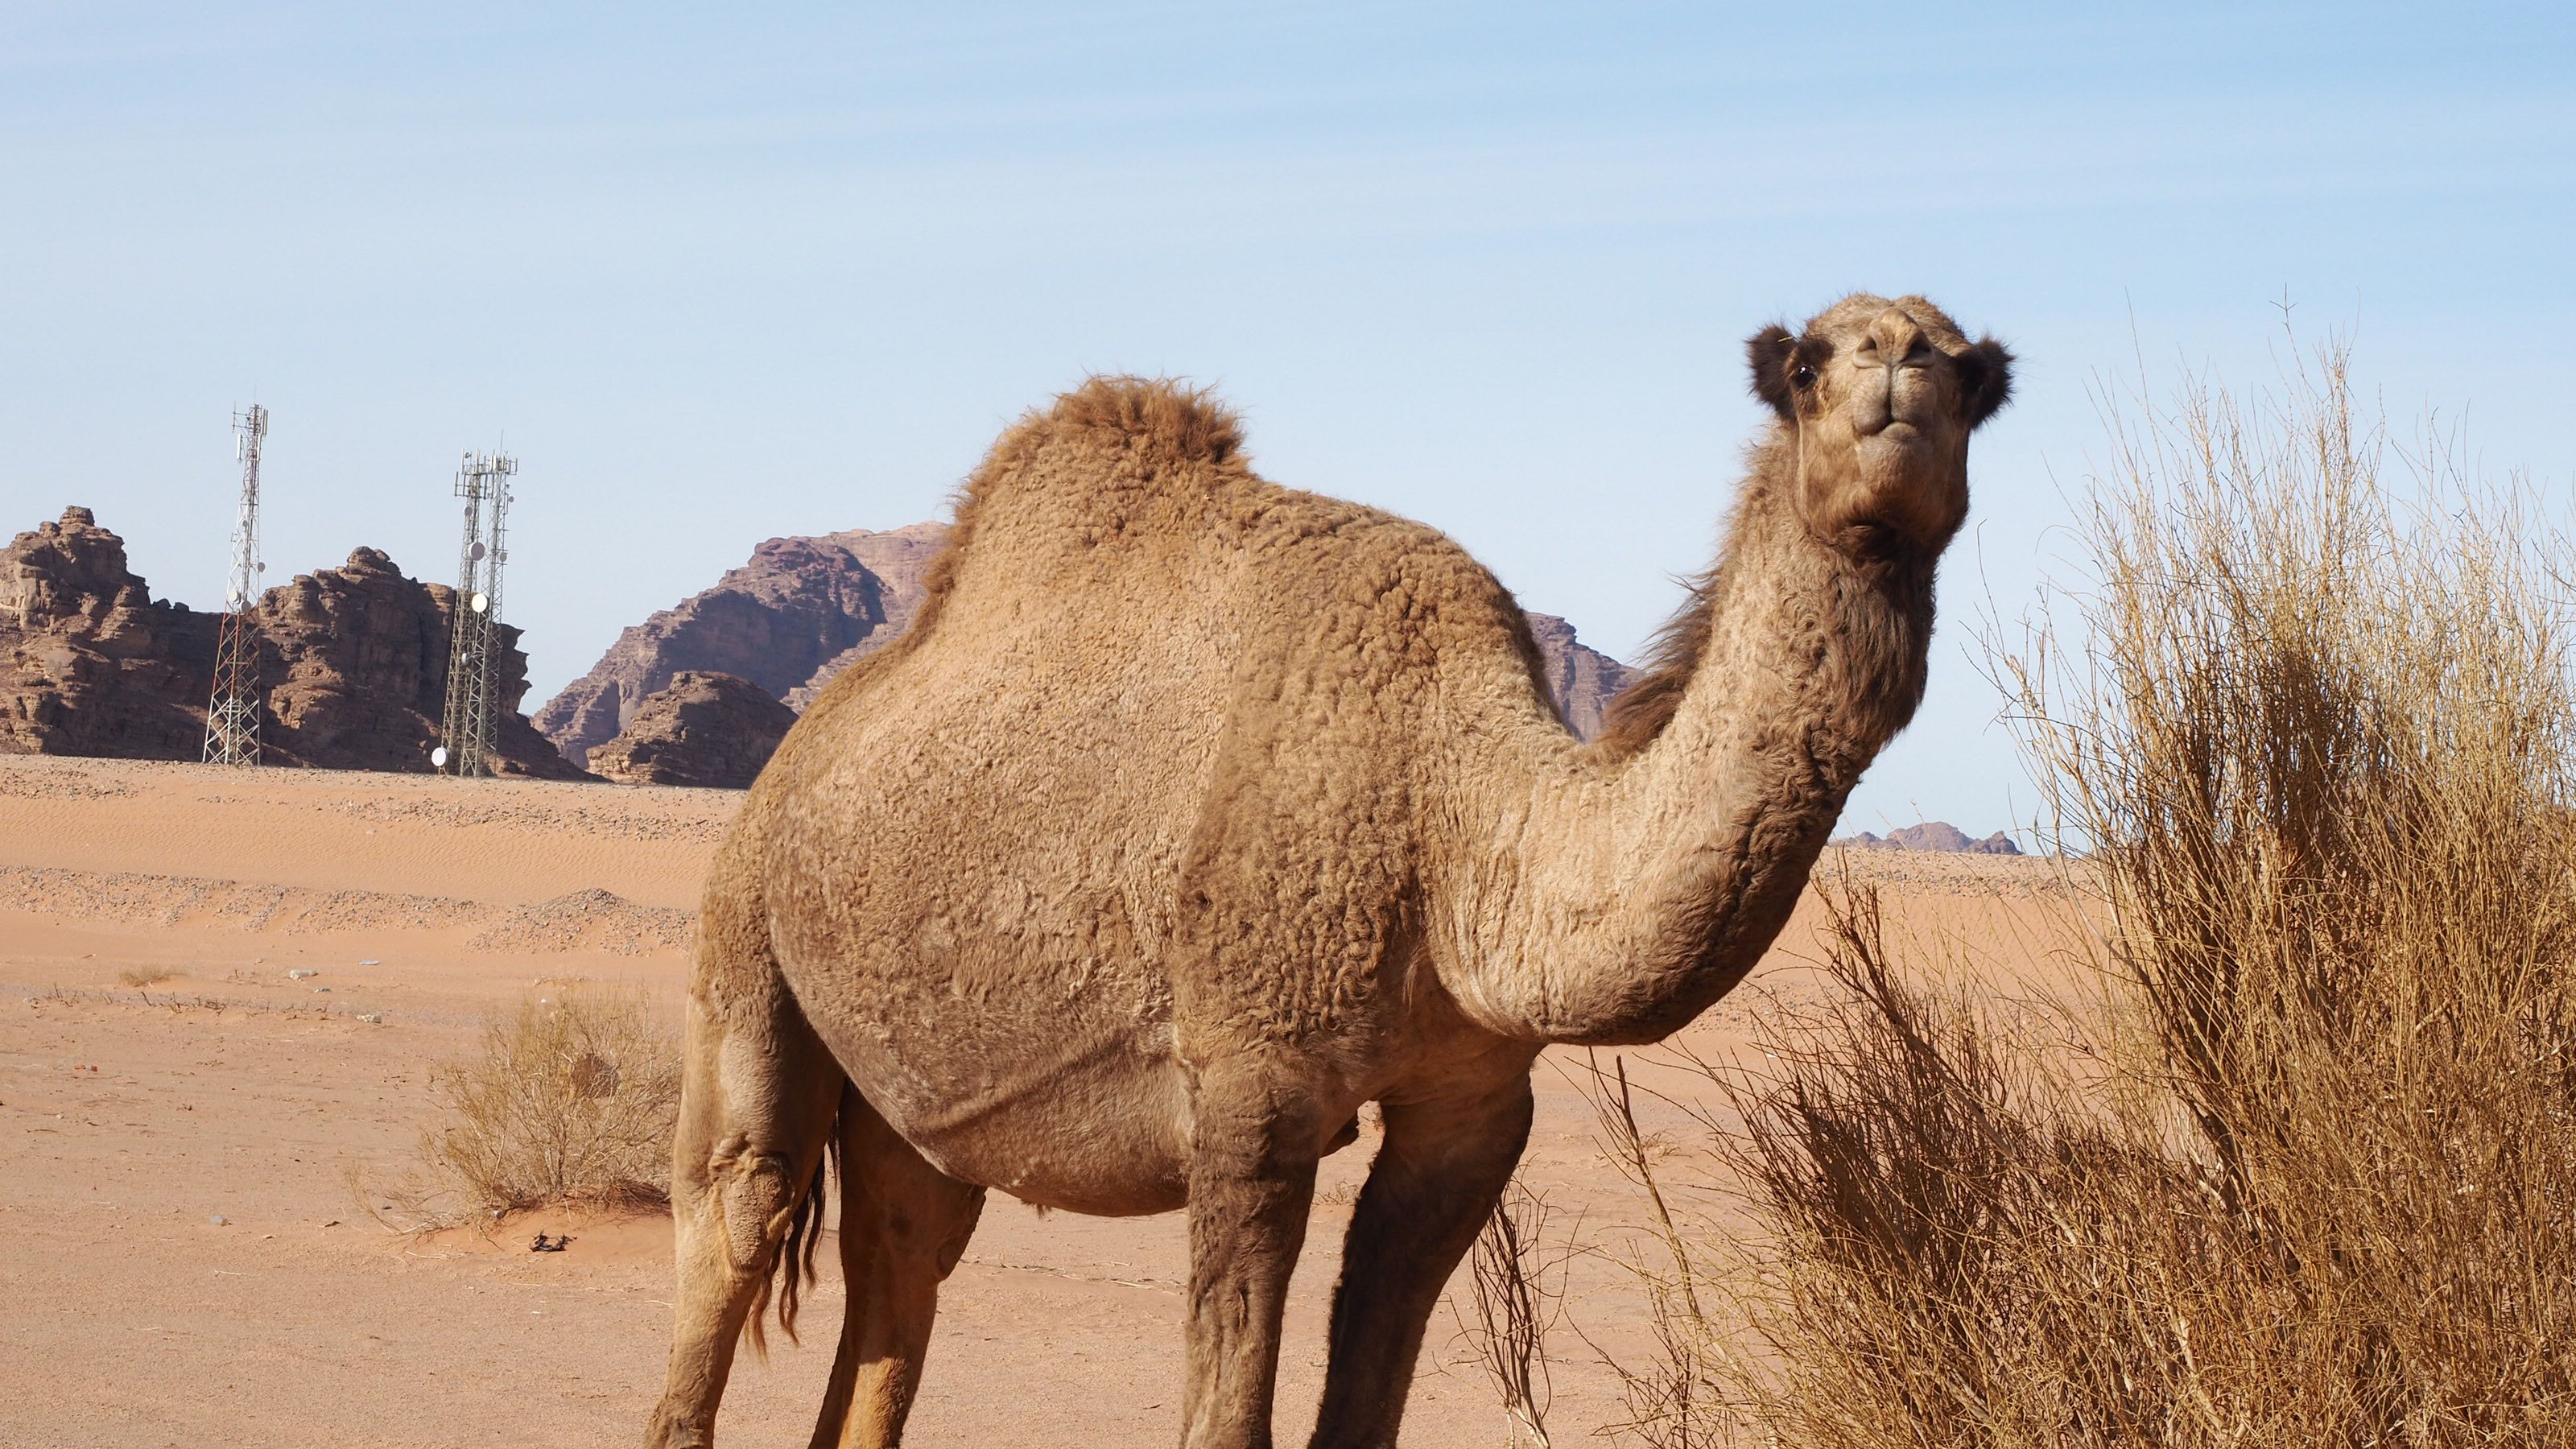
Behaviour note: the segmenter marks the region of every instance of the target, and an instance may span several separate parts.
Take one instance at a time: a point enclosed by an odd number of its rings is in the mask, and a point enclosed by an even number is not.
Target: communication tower
[[[258,520],[261,449],[268,423],[266,408],[256,404],[234,418],[241,477],[236,520],[231,536],[232,560],[224,614],[219,624],[213,686],[201,758],[206,763],[253,765],[259,764],[261,696],[258,677],[258,637],[250,616],[258,598],[258,576],[265,571],[259,556]]]
[[[502,639],[500,620],[503,567],[506,562],[506,517],[511,498],[509,481],[518,466],[507,454],[467,452],[459,466],[454,491],[465,503],[457,590],[452,613],[451,646],[441,743],[430,755],[433,768],[462,777],[487,775],[495,703],[494,674]]]

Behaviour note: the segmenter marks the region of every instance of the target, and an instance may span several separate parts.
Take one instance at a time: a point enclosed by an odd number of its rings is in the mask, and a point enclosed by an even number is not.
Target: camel
[[[1937,560],[1966,515],[1968,435],[2007,400],[2012,357],[1919,297],[1851,296],[1805,324],[1751,337],[1752,389],[1777,414],[1754,443],[1723,548],[1594,742],[1577,741],[1548,702],[1523,613],[1491,574],[1428,526],[1258,478],[1232,415],[1205,394],[1166,382],[1097,378],[1007,429],[966,484],[915,624],[820,695],[762,773],[710,870],[691,977],[673,1191],[678,1286],[667,1385],[646,1433],[650,1446],[707,1445],[737,1340],[759,1338],[773,1286],[788,1331],[821,1231],[826,1156],[837,1160],[848,1306],[813,1445],[896,1445],[921,1372],[941,1282],[959,1261],[989,1189],[1047,1208],[1113,1216],[1187,1209],[1185,1446],[1268,1446],[1284,1293],[1305,1232],[1318,1159],[1355,1139],[1361,1106],[1377,1103],[1382,1137],[1349,1224],[1315,1446],[1393,1445],[1430,1310],[1514,1169],[1532,1120],[1531,1067],[1549,1043],[1646,1044],[1681,1028],[1743,978],[1782,927],[1860,772],[1913,714],[1924,688]]]

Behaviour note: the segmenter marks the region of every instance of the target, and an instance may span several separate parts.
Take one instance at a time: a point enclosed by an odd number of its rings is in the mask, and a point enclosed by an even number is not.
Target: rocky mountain
[[[534,722],[574,764],[592,764],[598,751],[629,728],[647,700],[687,672],[726,674],[749,682],[799,713],[840,670],[901,634],[920,603],[929,562],[945,539],[946,525],[929,521],[886,532],[853,530],[821,536],[772,538],[710,588],[627,629],[594,667],[539,709]],[[1617,660],[1579,643],[1566,620],[1532,613],[1530,622],[1541,653],[1548,686],[1576,733],[1587,738],[1598,731],[1604,707],[1630,674]]]
[[[1829,841],[1832,846],[1871,849],[1909,850],[2013,856],[2023,854],[2005,832],[1998,831],[1982,839],[1973,839],[1948,822],[1934,821],[1896,829],[1883,837],[1866,830]]]
[[[130,570],[121,537],[97,525],[90,509],[76,507],[0,549],[0,751],[191,760],[200,756],[219,616],[150,598],[145,579]],[[425,770],[443,706],[453,589],[406,578],[383,552],[361,547],[341,568],[318,570],[265,592],[253,610],[265,706],[261,733],[263,762],[314,767]],[[516,710],[527,686],[517,630],[504,627],[494,761],[497,772],[563,778],[578,776]]]
[[[407,578],[379,549],[361,547],[340,568],[315,571],[265,593],[258,608],[272,728],[263,733],[264,752],[272,740],[296,759],[318,765],[389,770],[424,769],[444,712],[454,588]],[[578,778],[519,710],[528,687],[519,630],[503,624],[497,658],[496,717],[491,758],[496,774]]]
[[[798,713],[751,682],[730,674],[683,670],[662,689],[646,697],[617,736],[588,752],[588,768],[594,773],[619,783],[747,788],[794,722]]]
[[[731,674],[800,710],[840,669],[902,633],[920,602],[927,565],[946,535],[945,524],[924,523],[886,532],[854,530],[815,537],[773,538],[759,545],[745,564],[726,573],[714,586],[625,630],[593,668],[546,703],[534,722],[568,760],[578,764],[625,728],[645,700],[686,671]]]
[[[194,616],[182,605],[152,602],[143,578],[130,571],[121,537],[96,525],[91,509],[75,506],[0,550],[0,752],[196,759],[203,739],[205,696],[211,692],[214,616]]]
[[[1625,664],[1578,642],[1572,625],[1557,616],[1533,613],[1527,616],[1543,662],[1545,684],[1575,735],[1588,740],[1599,732],[1608,702],[1624,687],[1632,672]]]

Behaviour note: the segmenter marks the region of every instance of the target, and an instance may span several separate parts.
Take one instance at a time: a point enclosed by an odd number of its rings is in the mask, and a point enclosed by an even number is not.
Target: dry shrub
[[[1596,1143],[1614,1168],[1638,1190],[1652,1213],[1642,1240],[1606,1252],[1634,1280],[1644,1297],[1654,1348],[1645,1360],[1623,1360],[1593,1346],[1620,1381],[1629,1418],[1606,1431],[1640,1438],[1659,1449],[1692,1449],[1726,1443],[1738,1421],[1735,1400],[1746,1373],[1729,1339],[1737,1324],[1730,1312],[1739,1296],[1730,1280],[1739,1265],[1732,1241],[1709,1208],[1706,1181],[1680,1182],[1668,1164],[1677,1155],[1665,1135],[1644,1129],[1624,1057],[1615,1056],[1607,1069],[1590,1054],[1574,1082],[1596,1112]],[[1693,1120],[1704,1142],[1723,1144],[1730,1137],[1729,1125],[1700,1104],[1660,1099]],[[1668,1055],[1727,1087],[1730,1075],[1674,1045]]]
[[[1572,1249],[1560,1241],[1551,1247],[1549,1228],[1553,1213],[1544,1195],[1529,1188],[1517,1174],[1507,1184],[1472,1249],[1469,1259],[1472,1319],[1453,1301],[1481,1372],[1495,1390],[1506,1414],[1505,1444],[1527,1443],[1544,1449],[1553,1444],[1546,1425],[1553,1389],[1548,1336],[1560,1321]]]
[[[141,966],[123,969],[119,973],[119,981],[126,986],[139,989],[159,984],[174,979],[177,973],[170,968],[159,966]]]
[[[516,1210],[550,1204],[646,1209],[667,1204],[672,1145],[680,1094],[680,1057],[673,1034],[653,1023],[638,995],[586,989],[560,991],[549,1000],[530,999],[486,1024],[478,1054],[449,1064],[432,1074],[432,1092],[448,1123],[423,1131],[420,1152],[437,1186],[483,1210]]]
[[[2238,1375],[2297,1306],[2242,1255],[2252,1246],[2145,1095],[2098,1080],[2089,1087],[1993,1027],[1968,989],[1925,988],[1890,963],[1874,891],[1824,892],[1831,926],[1827,971],[1849,1000],[1779,1034],[1780,1076],[1757,1084],[1726,1077],[1746,1127],[1719,1150],[1742,1179],[1767,1234],[1762,1285],[1735,1305],[1769,1358],[1699,1364],[1703,1395],[1734,1400],[1724,1428],[1681,1443],[1735,1443],[1745,1420],[1776,1441],[1800,1446],[2289,1443],[2248,1418]]]
[[[2549,583],[2556,552],[2516,493],[2461,479],[2438,444],[2411,456],[2354,418],[2341,353],[2330,350],[2276,401],[2238,403],[2195,390],[2175,409],[2113,411],[2117,462],[2089,517],[2096,585],[2079,596],[2080,647],[2063,651],[2047,619],[2003,663],[2066,838],[2089,845],[2112,926],[2103,943],[2105,1066],[2087,1083],[2015,1045],[1964,994],[1917,985],[1888,961],[1870,896],[1838,898],[1831,969],[1855,1003],[1783,1039],[1779,1074],[1736,1090],[1748,1130],[1725,1145],[1765,1231],[1749,1361],[1685,1343],[1670,1373],[1734,1404],[1744,1437],[1799,1446],[2564,1444],[2576,1439],[2576,883],[2568,649]],[[1656,1443],[1719,1442],[1720,1431],[1646,1415],[1638,1426]]]

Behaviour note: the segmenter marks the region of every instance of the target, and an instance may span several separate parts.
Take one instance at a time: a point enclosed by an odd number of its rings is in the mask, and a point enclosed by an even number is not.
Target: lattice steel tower
[[[258,675],[258,635],[250,616],[257,603],[258,576],[265,571],[259,556],[258,520],[261,450],[269,418],[264,407],[255,404],[234,419],[241,476],[225,614],[219,624],[213,686],[201,758],[203,762],[239,765],[259,764],[261,697]]]
[[[433,767],[463,777],[488,774],[495,704],[495,667],[502,644],[500,620],[503,568],[506,561],[506,516],[511,498],[509,481],[518,464],[504,453],[466,453],[455,481],[455,495],[466,500],[457,589],[452,614],[451,644],[441,746],[432,753]]]

